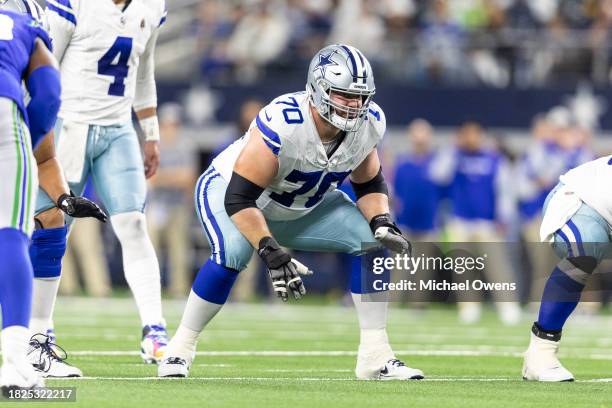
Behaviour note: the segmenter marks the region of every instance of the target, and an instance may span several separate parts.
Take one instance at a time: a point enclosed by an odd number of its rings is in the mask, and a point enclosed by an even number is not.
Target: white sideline
[[[357,351],[291,351],[269,350],[267,351],[200,351],[195,354],[198,356],[221,356],[232,357],[247,356],[270,357],[293,357],[316,356],[357,356]],[[396,355],[429,356],[466,356],[513,357],[523,357],[523,351],[468,350],[395,350]],[[87,350],[83,351],[70,351],[68,355],[79,356],[139,356],[141,352],[135,351],[102,351]],[[586,354],[582,355],[572,354],[565,357],[595,360],[612,360],[612,354]]]
[[[354,378],[339,378],[317,377],[198,377],[176,378],[144,377],[73,377],[71,378],[59,378],[47,379],[54,381],[74,381],[100,380],[143,381],[148,381],[152,380],[165,381],[361,381]],[[463,377],[436,377],[423,379],[419,381],[429,382],[524,382],[520,377],[514,378],[487,378],[477,377],[473,378]],[[612,378],[599,378],[601,379],[578,380],[575,382],[584,383],[612,383]],[[414,383],[419,382],[415,380],[409,382]]]

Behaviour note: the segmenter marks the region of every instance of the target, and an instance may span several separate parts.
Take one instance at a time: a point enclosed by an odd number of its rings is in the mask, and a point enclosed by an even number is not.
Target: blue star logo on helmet
[[[338,65],[338,64],[330,58],[337,52],[335,51],[332,52],[326,55],[322,54],[319,54],[319,61],[315,67],[313,71],[313,72],[319,69],[321,70],[322,77],[323,76],[325,76],[325,73],[327,66],[332,65]]]

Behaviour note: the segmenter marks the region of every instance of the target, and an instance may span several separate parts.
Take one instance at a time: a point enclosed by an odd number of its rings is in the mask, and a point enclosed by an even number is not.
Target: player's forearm
[[[64,194],[69,194],[69,187],[66,182],[59,161],[55,157],[48,160],[43,163],[38,165],[38,170],[39,186],[44,190],[54,203],[58,201],[59,197]]]
[[[389,213],[389,200],[387,194],[377,193],[372,193],[364,196],[360,198],[357,202],[357,206],[360,211],[369,223],[374,216],[382,214]]]
[[[143,108],[139,110],[135,111],[135,113],[139,121],[155,116],[157,116],[157,110],[155,106],[144,108]]]
[[[251,244],[254,248],[258,248],[262,238],[272,236],[262,212],[257,208],[247,208],[240,211],[231,216],[231,219],[237,228]]]
[[[40,187],[45,191],[54,202],[63,194],[69,193],[69,188],[65,180],[61,166],[55,155],[54,136],[53,132],[49,132],[43,139],[34,151],[34,156],[37,162],[39,183]]]

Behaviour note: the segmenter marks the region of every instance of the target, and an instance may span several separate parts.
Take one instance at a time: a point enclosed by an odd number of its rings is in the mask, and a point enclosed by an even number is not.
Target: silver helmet
[[[40,23],[46,31],[49,31],[49,28],[45,13],[42,7],[34,0],[0,0],[0,10],[7,10],[12,11],[17,13],[21,13],[30,15],[33,19]]]
[[[369,104],[375,92],[374,78],[370,63],[359,50],[352,46],[341,44],[334,44],[321,49],[314,57],[310,63],[306,89],[312,103],[317,110],[320,116],[339,129],[350,132],[357,131],[361,126],[367,114]],[[347,96],[360,95],[361,102],[359,107],[351,107],[334,102],[331,97],[334,92]]]

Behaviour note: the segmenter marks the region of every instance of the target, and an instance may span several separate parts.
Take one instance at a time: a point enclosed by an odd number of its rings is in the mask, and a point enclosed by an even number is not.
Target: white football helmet
[[[0,9],[7,10],[19,13],[28,14],[35,20],[41,24],[46,31],[49,31],[49,27],[46,15],[43,9],[36,1],[32,0],[0,0]]]
[[[374,77],[370,63],[359,50],[352,46],[341,44],[328,45],[319,51],[312,60],[309,67],[306,89],[312,103],[323,118],[339,129],[349,132],[358,131],[367,115],[370,101],[375,93]],[[333,92],[361,96],[361,106],[357,108],[338,104],[330,99]]]

